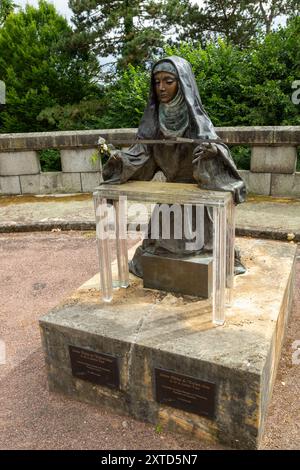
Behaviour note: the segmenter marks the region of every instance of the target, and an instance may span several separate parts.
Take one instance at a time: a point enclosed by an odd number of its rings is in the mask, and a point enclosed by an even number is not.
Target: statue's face
[[[154,80],[156,93],[158,100],[163,103],[167,103],[173,100],[177,93],[178,89],[178,82],[175,76],[168,72],[157,72],[154,76]]]

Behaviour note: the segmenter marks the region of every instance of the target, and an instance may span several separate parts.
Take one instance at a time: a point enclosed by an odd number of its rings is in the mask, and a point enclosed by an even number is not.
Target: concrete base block
[[[82,191],[85,192],[90,192],[94,191],[97,186],[99,186],[99,185],[102,180],[101,173],[99,172],[95,172],[91,173],[81,173]]]
[[[295,172],[297,159],[297,152],[296,147],[292,146],[271,146],[267,147],[259,146],[252,146],[251,163],[251,171],[261,173],[268,173],[291,174]]]
[[[143,289],[141,280],[131,276],[131,286],[126,289],[116,289],[111,303],[102,303],[98,289],[99,275],[92,279],[75,292],[72,297],[40,320],[43,347],[45,352],[50,390],[63,393],[74,398],[155,424],[176,432],[182,432],[199,439],[207,438],[235,448],[248,449],[258,448],[261,437],[268,404],[270,400],[286,324],[291,304],[296,246],[280,242],[239,238],[238,243],[248,272],[235,279],[233,306],[226,311],[226,324],[221,327],[212,326],[210,300],[198,300],[153,290]],[[74,351],[83,359],[74,365]],[[107,373],[111,375],[110,381],[99,383]],[[118,380],[112,377],[118,370]],[[187,411],[192,404],[194,411]],[[205,403],[206,395],[210,407]],[[161,399],[162,391],[165,399]]]
[[[272,175],[271,190],[271,195],[274,196],[298,197],[300,197],[300,173],[296,173],[292,175],[280,174],[282,175]]]
[[[40,164],[38,156],[36,151],[19,151],[17,152],[0,152],[0,172],[1,176],[28,175],[32,175],[40,173]]]
[[[81,149],[83,148],[73,149],[65,149],[61,150],[61,163],[63,172],[85,172],[100,171],[100,164],[99,160],[93,161],[92,156],[97,152],[97,148],[96,148]]]
[[[142,255],[143,275],[143,284],[145,288],[157,289],[172,292],[176,292],[182,294],[206,298],[210,297],[212,290],[212,266],[213,260],[211,256],[197,256],[178,259],[167,256],[159,256],[146,253]]]
[[[3,195],[14,195],[21,194],[20,180],[18,176],[3,176],[5,177],[0,176],[0,194]]]

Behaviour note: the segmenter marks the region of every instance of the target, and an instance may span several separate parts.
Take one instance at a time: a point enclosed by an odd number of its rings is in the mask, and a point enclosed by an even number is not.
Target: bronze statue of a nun
[[[140,124],[138,130],[136,143],[127,151],[116,151],[103,168],[104,183],[123,183],[129,180],[151,180],[157,171],[162,171],[166,178],[167,182],[188,183],[197,183],[201,189],[231,191],[235,204],[244,202],[246,194],[245,184],[239,175],[229,150],[226,145],[219,141],[211,121],[203,108],[194,76],[190,65],[185,59],[175,56],[170,56],[157,62],[152,69],[150,96]],[[195,250],[186,250],[186,239],[177,239],[173,237],[167,240],[162,238],[151,239],[151,222],[149,225],[148,236],[137,250],[130,264],[130,272],[143,278],[142,255],[146,253],[162,256],[183,257],[195,255],[212,249],[212,222],[210,209],[206,208],[203,215],[204,233],[204,239],[203,246]],[[157,140],[168,139],[173,140],[179,137],[208,140],[200,144],[182,143],[166,144],[160,143],[150,145],[139,143],[139,140]],[[236,273],[243,273],[244,269],[240,262],[236,259]],[[192,220],[193,229],[195,224]]]

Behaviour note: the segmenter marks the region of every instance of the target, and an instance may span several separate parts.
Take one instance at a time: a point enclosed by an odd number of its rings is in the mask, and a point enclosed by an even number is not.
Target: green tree
[[[138,65],[150,59],[152,55],[159,51],[164,42],[161,20],[162,8],[162,3],[157,1],[149,0],[69,0],[69,5],[73,12],[72,20],[75,26],[75,33],[73,40],[77,47],[91,47],[95,53],[104,58],[110,57],[114,63],[117,58],[119,69],[125,68],[129,64]]]
[[[27,5],[24,11],[10,14],[0,30],[0,76],[6,84],[6,109],[1,113],[0,118],[2,122],[1,132],[20,132],[46,130],[50,127],[45,125],[45,121],[38,121],[37,118],[42,110],[47,107],[78,102],[95,94],[97,87],[93,85],[91,80],[97,68],[97,62],[89,53],[66,49],[64,43],[72,36],[72,30],[64,18],[57,13],[53,5],[41,0],[38,8]]]
[[[273,0],[265,1],[257,0],[255,3],[255,7],[256,15],[259,21],[264,28],[266,33],[270,33],[274,24],[275,19],[281,15],[285,15],[290,18],[297,17],[300,11],[300,0]]]
[[[249,73],[251,77],[251,85],[248,90],[249,114],[248,119],[251,124],[260,125],[300,125],[300,106],[293,104],[291,97],[293,92],[292,85],[294,81],[299,79],[300,75],[300,51],[299,47],[300,33],[300,17],[295,17],[288,22],[287,27],[281,28],[277,31],[273,31],[266,35],[264,41],[255,48],[251,54],[251,60],[249,63]]]
[[[227,42],[231,42],[241,48],[249,47],[251,40],[260,38],[271,31],[277,18],[284,15],[290,18],[299,15],[300,4],[300,0],[269,0],[265,1],[257,0],[205,0],[200,4],[195,4],[188,0],[166,0],[165,5],[165,20],[169,26],[173,25],[178,36],[179,41],[185,41],[200,42],[203,47],[209,42],[221,38]]]
[[[166,20],[170,26],[174,25],[179,41],[191,41],[195,44],[200,42],[203,47],[209,42],[221,38],[239,45],[239,47],[247,46],[252,38],[256,36],[258,24],[258,21],[253,9],[256,1],[236,0],[205,0],[201,5],[192,3],[190,0],[167,0],[165,6]]]
[[[110,109],[110,104],[108,98],[101,93],[100,92],[98,98],[80,101],[82,102],[61,106],[63,105],[58,105],[46,108],[41,111],[38,117],[38,121],[51,128],[59,130],[97,129],[103,128],[103,116],[106,116]]]

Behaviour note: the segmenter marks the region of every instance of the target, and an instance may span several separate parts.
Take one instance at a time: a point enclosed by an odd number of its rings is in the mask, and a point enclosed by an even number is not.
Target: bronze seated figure
[[[152,69],[150,94],[148,103],[138,129],[136,143],[127,151],[115,150],[103,169],[104,183],[124,183],[130,180],[151,181],[157,171],[162,171],[167,182],[196,183],[203,189],[226,191],[230,191],[236,205],[245,201],[246,192],[245,185],[237,170],[228,148],[218,137],[210,120],[202,105],[195,79],[190,65],[185,59],[175,56],[171,56],[157,62]],[[193,250],[186,250],[186,238],[177,239],[171,235],[169,239],[151,238],[151,220],[148,229],[148,236],[137,250],[130,264],[130,271],[143,279],[143,255],[149,255],[181,259],[211,252],[212,246],[212,215],[209,208],[205,208],[203,215],[204,235],[203,245]],[[236,252],[235,274],[246,272]],[[195,209],[191,221],[191,229],[195,229]],[[184,142],[187,138],[201,143]],[[144,140],[153,140],[153,144],[147,144]],[[176,139],[181,140],[177,144]],[[158,204],[155,210],[159,210]]]

